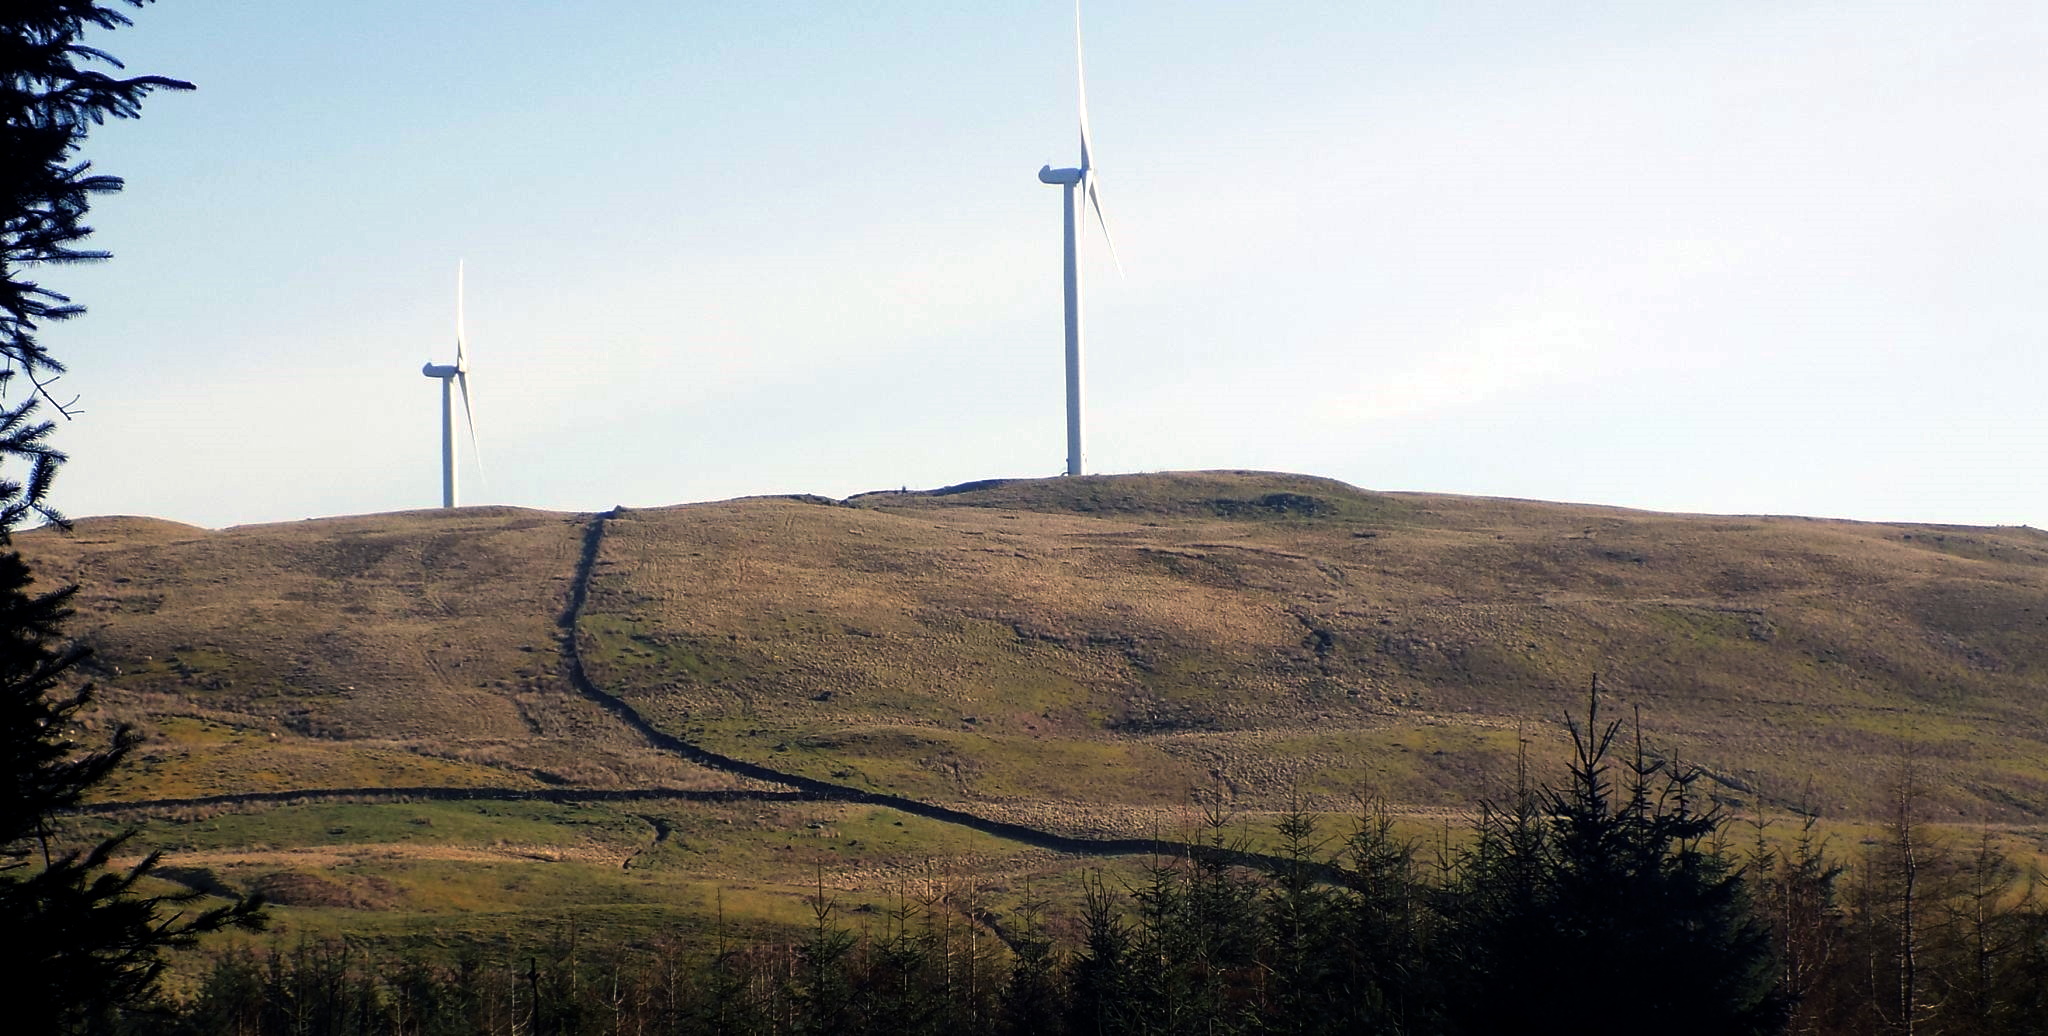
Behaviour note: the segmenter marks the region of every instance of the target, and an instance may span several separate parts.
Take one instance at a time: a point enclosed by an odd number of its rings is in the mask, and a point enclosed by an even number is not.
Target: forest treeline
[[[1541,787],[1523,777],[1509,794],[1480,808],[1472,838],[1429,847],[1400,837],[1386,812],[1369,807],[1341,831],[1304,809],[1281,818],[1276,867],[1254,871],[1217,854],[1154,859],[1133,884],[1093,877],[1072,939],[1056,940],[1034,912],[998,920],[963,908],[959,890],[938,879],[901,893],[891,908],[849,917],[820,886],[809,931],[794,942],[733,946],[669,939],[650,946],[598,947],[565,932],[550,947],[507,959],[382,957],[340,940],[219,955],[191,996],[127,1018],[132,1032],[220,1034],[940,1034],[1481,1034],[1627,1028],[1670,1034],[2048,1034],[2048,913],[2039,872],[2000,852],[1987,830],[1972,840],[1933,838],[1917,816],[1920,797],[1906,767],[1885,829],[1850,861],[1833,853],[1808,818],[1784,838],[1721,814],[1696,789],[1697,775],[1624,743],[1621,724],[1600,721],[1596,705],[1570,726],[1576,754],[1565,781]],[[1225,847],[1231,820],[1209,814],[1204,840]]]

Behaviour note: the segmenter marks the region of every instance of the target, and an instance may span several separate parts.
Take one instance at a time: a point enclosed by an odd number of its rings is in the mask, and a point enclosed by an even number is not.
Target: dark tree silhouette
[[[17,552],[0,553],[0,823],[0,915],[10,927],[0,945],[0,993],[11,1028],[26,1032],[98,1031],[109,1027],[120,1011],[149,998],[162,966],[161,952],[228,925],[257,925],[259,905],[248,901],[187,916],[178,908],[198,895],[145,896],[136,886],[156,866],[155,854],[122,872],[108,866],[129,836],[110,838],[84,851],[53,848],[53,820],[122,761],[136,739],[123,727],[102,750],[82,752],[72,740],[72,720],[91,698],[76,669],[87,653],[61,638],[71,590],[32,593],[32,576]],[[53,477],[64,457],[47,442],[52,425],[38,416],[45,402],[69,414],[49,388],[64,366],[36,338],[41,325],[83,312],[71,299],[28,278],[34,267],[104,259],[106,254],[79,247],[91,230],[82,222],[92,196],[120,190],[120,179],[95,173],[76,154],[90,128],[108,119],[136,116],[142,99],[154,89],[189,89],[191,85],[159,76],[120,78],[88,66],[121,67],[109,54],[82,42],[83,33],[130,24],[115,7],[79,0],[10,0],[0,11],[0,364],[0,548],[11,547],[11,532],[32,516],[63,523],[47,499]],[[31,386],[7,402],[18,376]]]
[[[154,852],[123,872],[107,866],[128,839],[125,833],[78,852],[53,849],[53,819],[120,763],[136,741],[124,726],[101,751],[80,752],[70,737],[73,717],[89,700],[89,687],[79,686],[73,671],[86,652],[62,644],[59,635],[71,590],[31,594],[29,570],[16,553],[0,554],[0,786],[0,915],[10,927],[0,942],[0,1000],[22,1032],[100,1031],[121,1010],[147,1000],[162,968],[162,950],[189,944],[201,934],[231,925],[254,926],[262,917],[257,902],[246,901],[185,916],[180,910],[200,893],[144,896],[135,887],[159,862]]]
[[[1117,909],[1116,899],[1098,874],[1092,875],[1085,889],[1084,945],[1072,961],[1066,978],[1069,986],[1067,1030],[1079,1036],[1107,1036],[1137,1028],[1128,1021],[1137,965],[1130,926]]]
[[[1059,961],[1053,942],[1044,932],[1040,924],[1041,903],[1027,903],[1018,917],[1019,925],[1011,941],[1014,959],[1010,974],[1000,993],[997,1032],[1006,1036],[1060,1036],[1065,1030],[1060,1011],[1065,990],[1059,980],[1058,969]]]
[[[1618,786],[1613,776],[1620,722],[1602,722],[1596,685],[1584,722],[1569,720],[1576,755],[1565,787],[1542,794],[1543,816],[1533,816],[1528,795],[1481,834],[1448,904],[1456,980],[1463,986],[1448,1002],[1456,1032],[1530,1031],[1544,1020],[1571,1017],[1591,1009],[1639,1028],[1665,1033],[1732,1034],[1781,1032],[1789,1004],[1777,986],[1769,928],[1752,913],[1743,876],[1708,840],[1722,828],[1720,815],[1699,809],[1691,788],[1698,772],[1650,760],[1639,739]]]
[[[0,364],[0,400],[19,375],[33,386],[10,403],[0,403],[0,460],[26,464],[19,478],[0,479],[0,536],[34,514],[62,521],[45,503],[52,478],[63,457],[46,442],[50,425],[37,416],[44,401],[68,415],[70,406],[50,394],[51,383],[65,368],[37,338],[43,323],[76,317],[84,310],[68,297],[29,278],[36,266],[105,260],[107,253],[80,247],[92,230],[83,221],[93,196],[120,191],[123,180],[96,172],[77,154],[89,129],[109,118],[137,117],[143,98],[156,89],[192,89],[191,84],[160,76],[119,77],[89,66],[98,65],[118,71],[123,67],[110,54],[81,42],[88,29],[111,30],[131,23],[116,7],[87,0],[11,0],[0,15]],[[127,6],[141,7],[148,0],[124,0]]]

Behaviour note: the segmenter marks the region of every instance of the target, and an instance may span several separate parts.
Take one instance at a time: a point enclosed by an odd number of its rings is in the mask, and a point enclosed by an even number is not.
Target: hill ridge
[[[210,806],[291,803],[311,801],[519,801],[536,799],[569,802],[613,802],[669,799],[709,802],[760,801],[764,802],[825,801],[880,806],[1025,845],[1083,856],[1156,855],[1275,870],[1292,866],[1334,880],[1336,869],[1231,847],[1156,838],[1101,838],[1067,835],[908,798],[832,783],[721,755],[653,727],[629,705],[595,685],[583,668],[578,644],[577,622],[608,521],[623,513],[623,507],[589,518],[568,603],[557,620],[561,627],[564,666],[572,686],[651,743],[701,765],[794,790],[750,788],[534,789],[441,786],[329,788],[90,803],[77,812],[105,814]]]
[[[645,725],[714,756],[864,795],[885,794],[1057,832],[1114,831],[1118,810],[1167,807],[1202,787],[1250,809],[1271,806],[1291,789],[1340,798],[1370,782],[1398,803],[1429,809],[1470,802],[1512,767],[1520,726],[1547,727],[1596,670],[1620,699],[1642,705],[1653,735],[1730,779],[1730,802],[1784,801],[1818,758],[1824,808],[1854,812],[1907,746],[1951,771],[1942,808],[2018,820],[2048,811],[2048,737],[2037,701],[2048,667],[2048,537],[2036,530],[1668,514],[1483,498],[1379,493],[1302,475],[1194,473],[979,482],[836,501],[796,495],[575,515],[507,508],[404,513],[159,536],[161,525],[17,538],[43,576],[81,583],[79,637],[99,649],[108,721],[136,718],[152,731],[148,769],[115,792],[137,800],[250,791],[255,778],[313,786],[733,787],[736,771],[679,756],[623,725],[564,670],[571,650],[590,681]]]

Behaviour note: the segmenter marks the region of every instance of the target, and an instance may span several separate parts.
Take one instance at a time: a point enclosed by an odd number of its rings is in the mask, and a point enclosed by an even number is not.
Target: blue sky
[[[87,157],[130,183],[91,218],[113,262],[46,274],[91,312],[46,334],[86,412],[58,433],[73,458],[56,491],[70,514],[143,513],[211,526],[430,506],[438,501],[438,389],[418,367],[451,359],[454,264],[464,258],[484,478],[465,460],[464,501],[581,510],[783,492],[834,494],[1059,472],[1063,462],[1058,195],[1035,171],[1076,161],[1072,10],[1064,4],[556,2],[165,0],[101,42],[131,66],[199,83],[93,135]],[[1092,240],[1085,256],[1090,471],[1255,467],[1327,475],[1363,486],[1582,501],[1661,509],[2048,526],[2042,240],[2048,237],[2048,97],[2039,68],[2048,18],[2038,3],[1102,3],[1085,11],[1096,160],[1125,276]]]

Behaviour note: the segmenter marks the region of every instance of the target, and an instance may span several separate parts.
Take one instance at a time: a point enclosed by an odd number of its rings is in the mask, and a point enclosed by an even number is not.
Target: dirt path
[[[262,864],[275,867],[331,869],[368,860],[487,862],[519,861],[566,862],[618,865],[629,854],[616,848],[585,845],[511,845],[497,846],[422,844],[397,842],[326,845],[289,849],[254,851],[180,851],[176,856],[176,867]],[[109,861],[114,868],[131,867],[142,859],[137,857]]]
[[[620,802],[653,800],[730,801],[826,801],[874,805],[966,828],[1028,846],[1081,856],[1162,855],[1270,869],[1293,865],[1270,855],[1159,838],[1117,838],[1072,836],[892,794],[869,791],[788,772],[714,752],[655,727],[623,700],[598,686],[587,674],[579,649],[577,627],[587,601],[589,585],[608,523],[618,512],[595,515],[587,525],[566,605],[556,620],[565,677],[577,691],[656,747],[702,766],[781,786],[791,790],[579,789],[518,789],[463,787],[346,788],[224,794],[191,798],[112,802],[81,807],[79,812],[104,815],[268,803],[505,800]],[[1315,865],[1321,877],[1336,879],[1334,867]],[[336,853],[331,846],[307,853]],[[528,853],[514,853],[525,858],[540,858]]]
[[[594,516],[587,527],[567,606],[558,620],[565,674],[571,685],[656,746],[702,766],[793,788],[807,798],[884,806],[905,813],[963,827],[1022,844],[1078,855],[1166,855],[1271,869],[1292,864],[1279,858],[1241,850],[1161,839],[1075,837],[887,793],[874,792],[791,773],[717,753],[656,728],[627,703],[596,685],[583,666],[576,627],[587,601],[589,584],[602,544],[607,522],[618,516],[616,511]],[[1335,868],[1317,866],[1326,876],[1335,877]]]
[[[220,806],[330,802],[497,801],[602,802],[634,802],[656,800],[719,802],[750,801],[811,801],[818,797],[799,792],[750,789],[681,789],[659,788],[627,789],[519,788],[418,786],[305,789],[270,792],[230,793],[198,797],[116,801],[83,805],[75,812],[96,815],[116,815],[141,812],[159,812]]]

